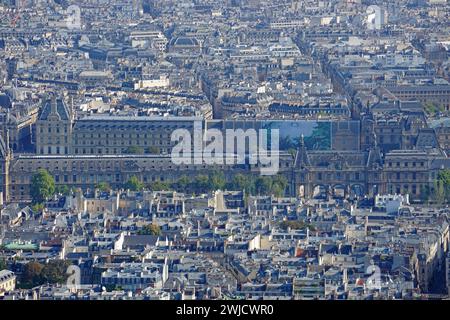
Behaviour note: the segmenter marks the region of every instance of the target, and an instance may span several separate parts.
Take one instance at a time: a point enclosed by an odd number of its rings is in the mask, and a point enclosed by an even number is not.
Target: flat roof
[[[197,117],[189,116],[184,117],[168,116],[167,117],[161,116],[121,116],[99,115],[95,115],[91,116],[86,116],[76,120],[79,121],[202,121],[204,117]]]

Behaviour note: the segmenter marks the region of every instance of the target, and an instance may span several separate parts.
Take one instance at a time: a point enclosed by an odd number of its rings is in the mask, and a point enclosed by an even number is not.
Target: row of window
[[[61,130],[59,126],[57,126],[53,128],[52,126],[48,126],[47,128],[47,132],[50,133],[52,133],[54,131],[56,133],[61,133],[61,131],[64,131],[62,132],[67,133],[68,131],[68,129],[66,125],[63,129],[64,130]],[[44,126],[40,126],[39,131],[40,133],[44,133]]]
[[[400,194],[404,194],[409,193],[415,195],[419,195],[421,192],[421,185],[414,184],[412,185],[404,184],[406,185],[395,185],[397,186],[390,185],[388,188],[388,192],[391,194],[395,194],[393,193]]]
[[[96,137],[97,138],[138,138],[136,139],[143,138],[149,138],[153,139],[158,137],[159,138],[165,138],[170,139],[171,135],[169,134],[160,134],[156,135],[150,134],[152,135],[144,134],[123,134],[123,133],[119,135],[115,133],[110,135],[108,134],[103,134],[99,133],[94,135],[94,133],[88,134],[76,134],[78,133],[74,134],[75,139],[83,138],[83,139]]]
[[[69,152],[68,147],[52,146],[48,146],[47,148],[43,147],[40,147],[40,154],[69,154]],[[45,152],[46,151],[48,152]]]
[[[422,178],[423,176],[423,175],[419,173],[419,174],[415,172],[411,173],[402,173],[396,172],[398,173],[392,173],[389,175],[390,179],[392,179],[401,180],[403,176],[403,179],[407,179],[411,178],[412,180],[416,180]]]
[[[78,139],[76,139],[75,142],[75,146],[82,145],[80,146],[93,145],[120,145],[125,146],[127,141],[128,142],[127,146],[137,146],[144,145],[159,146],[168,145],[161,140],[154,141],[156,140],[143,140],[143,144],[142,142],[141,140],[136,140],[134,141],[130,140],[126,141],[122,140],[118,141],[119,140],[100,140],[94,141],[96,140],[88,140],[90,141],[83,140],[80,144]],[[164,140],[167,141],[171,141],[169,140]]]
[[[403,162],[403,167],[410,167],[408,166],[415,167],[423,167],[425,166],[425,162],[421,161],[423,162]],[[394,165],[394,163],[390,161],[389,160],[388,165],[389,167],[393,167]],[[400,162],[396,162],[395,165],[397,167],[401,167],[402,163]]]
[[[74,148],[74,153],[77,154],[124,154],[127,152],[127,148],[123,148],[119,149],[115,148],[108,149],[110,148]],[[159,148],[157,151],[162,154],[165,154],[169,152],[169,149],[163,148]]]
[[[450,94],[450,91],[446,90],[437,90],[429,91],[417,90],[419,91],[411,90],[403,90],[405,91],[396,92],[401,95],[406,95],[410,94],[415,95],[443,95]]]
[[[152,282],[154,280],[150,279],[141,277],[125,278],[115,278],[105,277],[107,278],[102,278],[102,282],[105,284],[146,284],[146,285]]]
[[[101,182],[122,183],[123,179],[120,174],[96,175],[92,174],[86,175],[87,174],[81,175],[74,174],[72,175],[53,175],[56,184],[65,183],[97,183]],[[11,182],[12,184],[11,188],[13,191],[16,190],[16,186],[14,184],[18,183],[25,184],[29,184],[31,179],[29,175],[24,176],[14,177]],[[163,176],[144,176],[143,181],[144,183],[152,181],[164,181],[167,179]],[[20,190],[24,190],[24,186],[20,186]]]
[[[346,176],[351,179],[352,174],[342,174],[341,172],[337,172],[334,174],[330,174],[332,173],[325,174],[321,172],[318,172],[317,175],[317,180],[321,181],[322,180],[325,178],[328,179],[333,179],[333,175],[337,180],[343,179]],[[362,176],[359,172],[356,172],[353,174],[354,180],[358,180],[357,181],[363,178],[363,174]]]
[[[47,141],[48,144],[61,144],[61,140],[59,136],[57,137],[55,137],[49,136],[46,140],[42,135],[39,140],[41,144],[44,144],[47,139]],[[68,137],[66,136],[64,136],[64,143],[68,143]]]

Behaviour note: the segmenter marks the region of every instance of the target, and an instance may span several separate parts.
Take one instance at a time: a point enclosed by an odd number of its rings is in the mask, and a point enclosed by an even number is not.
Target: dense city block
[[[450,1],[441,0],[0,0],[0,300],[410,300],[449,299],[450,287]]]

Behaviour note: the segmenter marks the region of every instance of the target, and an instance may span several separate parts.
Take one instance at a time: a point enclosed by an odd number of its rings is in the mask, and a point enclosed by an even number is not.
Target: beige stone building
[[[14,273],[8,270],[1,270],[0,273],[0,294],[7,292],[12,291],[15,289],[16,281],[16,277]]]
[[[186,129],[191,135],[195,125],[200,125],[202,130],[212,128],[218,129],[258,127],[262,124],[250,123],[206,121],[196,117],[146,117],[90,116],[73,122],[71,109],[60,99],[52,99],[45,104],[36,124],[37,154],[13,154],[4,139],[0,136],[0,174],[1,190],[4,201],[30,201],[30,185],[32,177],[39,169],[46,169],[54,178],[57,185],[86,189],[91,188],[101,182],[106,182],[113,187],[121,187],[131,176],[135,176],[146,185],[156,181],[176,182],[183,174],[193,179],[200,174],[207,174],[217,170],[223,172],[228,180],[238,173],[261,175],[259,165],[235,164],[211,165],[201,161],[188,164],[174,164],[169,153],[175,142],[171,142],[171,133],[177,129]],[[449,159],[437,147],[428,147],[429,134],[418,136],[415,146],[408,150],[384,150],[377,145],[374,127],[371,140],[355,137],[351,140],[347,131],[340,128],[336,138],[337,144],[362,144],[373,141],[372,147],[350,150],[308,150],[303,141],[294,154],[282,151],[279,155],[278,173],[285,176],[289,182],[286,195],[309,197],[327,196],[362,196],[390,193],[410,194],[412,200],[418,199],[425,187],[432,188],[439,170],[450,167]],[[139,148],[142,152],[128,152],[130,147]],[[367,131],[362,131],[361,136],[365,135]]]
[[[36,148],[37,154],[43,155],[52,154],[58,155],[61,154],[71,154],[72,118],[72,113],[63,100],[55,97],[45,103],[36,123]]]

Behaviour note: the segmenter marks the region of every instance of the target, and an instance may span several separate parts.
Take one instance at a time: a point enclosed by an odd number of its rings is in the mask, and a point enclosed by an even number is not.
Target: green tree
[[[428,202],[430,199],[431,194],[430,187],[428,186],[422,186],[420,192],[420,197],[421,201],[426,202]]]
[[[31,208],[34,213],[38,213],[43,211],[42,210],[45,208],[44,204],[40,203],[37,203],[33,205],[32,204]]]
[[[167,182],[159,181],[155,181],[149,185],[149,189],[153,191],[168,191],[172,188],[170,186]]]
[[[445,107],[442,105],[431,103],[427,103],[426,105],[425,103],[424,109],[427,114],[431,116],[435,116],[439,113],[445,112]]]
[[[126,148],[125,151],[126,154],[144,154],[144,149],[142,147],[136,146],[130,146]]]
[[[446,202],[450,202],[450,169],[443,169],[445,170],[441,170],[438,174],[438,178],[437,179],[440,184],[441,191],[443,195],[443,197]]]
[[[161,235],[161,231],[160,227],[156,224],[153,224],[153,223],[143,227],[142,229],[138,231],[138,234],[143,235],[154,235],[158,236]]]
[[[42,203],[55,194],[55,182],[52,176],[44,169],[39,169],[37,173],[32,177],[31,185],[31,189],[30,191],[33,203]]]
[[[219,190],[219,189],[223,190],[225,186],[226,182],[225,177],[223,173],[218,171],[215,171],[211,173],[208,178],[209,179],[208,188],[210,190]]]
[[[109,183],[105,182],[101,182],[96,185],[96,189],[98,189],[103,192],[107,192],[111,191],[111,185],[110,187]]]
[[[71,192],[71,189],[66,185],[58,185],[60,186],[56,186],[56,193],[61,194],[64,196],[69,196]]]
[[[238,174],[234,175],[232,180],[230,184],[230,188],[234,190],[245,190],[247,194],[252,194],[254,193],[255,185],[255,180],[252,176],[241,174]]]
[[[26,264],[23,272],[20,279],[20,288],[29,288],[41,285],[45,283],[55,284],[59,283],[60,284],[64,283],[67,280],[68,276],[66,273],[68,268],[70,264],[70,261],[60,260],[51,260],[46,264],[42,264],[38,262],[33,261]]]
[[[445,194],[444,183],[443,181],[438,179],[438,180],[435,181],[434,188],[434,199],[437,204],[442,205],[445,201]]]
[[[193,182],[193,188],[195,192],[199,193],[203,193],[208,192],[209,182],[209,177],[206,175],[197,175]]]
[[[285,192],[288,185],[288,181],[285,176],[278,175],[274,177],[273,177],[271,189],[272,194],[278,197],[281,197],[285,195]]]
[[[68,276],[66,273],[67,269],[70,265],[70,261],[64,260],[51,260],[46,264],[44,266],[40,274],[41,280],[42,283],[61,284],[67,280]]]
[[[2,258],[0,260],[0,271],[3,270],[4,270],[8,268],[7,265],[6,260]]]
[[[45,266],[38,262],[31,261],[25,265],[24,270],[22,274],[20,283],[22,288],[28,288],[40,285],[42,282],[41,274],[44,267]]]
[[[155,146],[152,146],[146,149],[146,153],[151,154],[160,154],[160,150],[159,148]]]
[[[255,179],[254,184],[254,193],[258,195],[273,195],[277,197],[281,197],[285,195],[286,189],[288,185],[288,181],[285,176],[277,175],[275,176],[260,176]]]
[[[144,189],[144,184],[135,176],[131,176],[129,180],[125,183],[125,189],[128,189],[132,191],[140,191]]]
[[[272,189],[272,179],[268,176],[260,176],[256,179],[255,184],[255,190],[258,195],[268,195],[271,193]]]
[[[271,191],[271,195],[274,195],[276,197],[283,197],[284,195],[284,190],[282,186],[278,184],[272,184]]]
[[[284,230],[286,230],[289,228],[293,230],[299,230],[308,228],[312,231],[316,231],[315,227],[313,225],[303,222],[305,221],[294,220],[290,220],[288,221],[283,221],[279,223],[279,227]]]
[[[173,188],[181,192],[186,192],[190,184],[190,180],[186,175],[182,175],[173,185]]]

